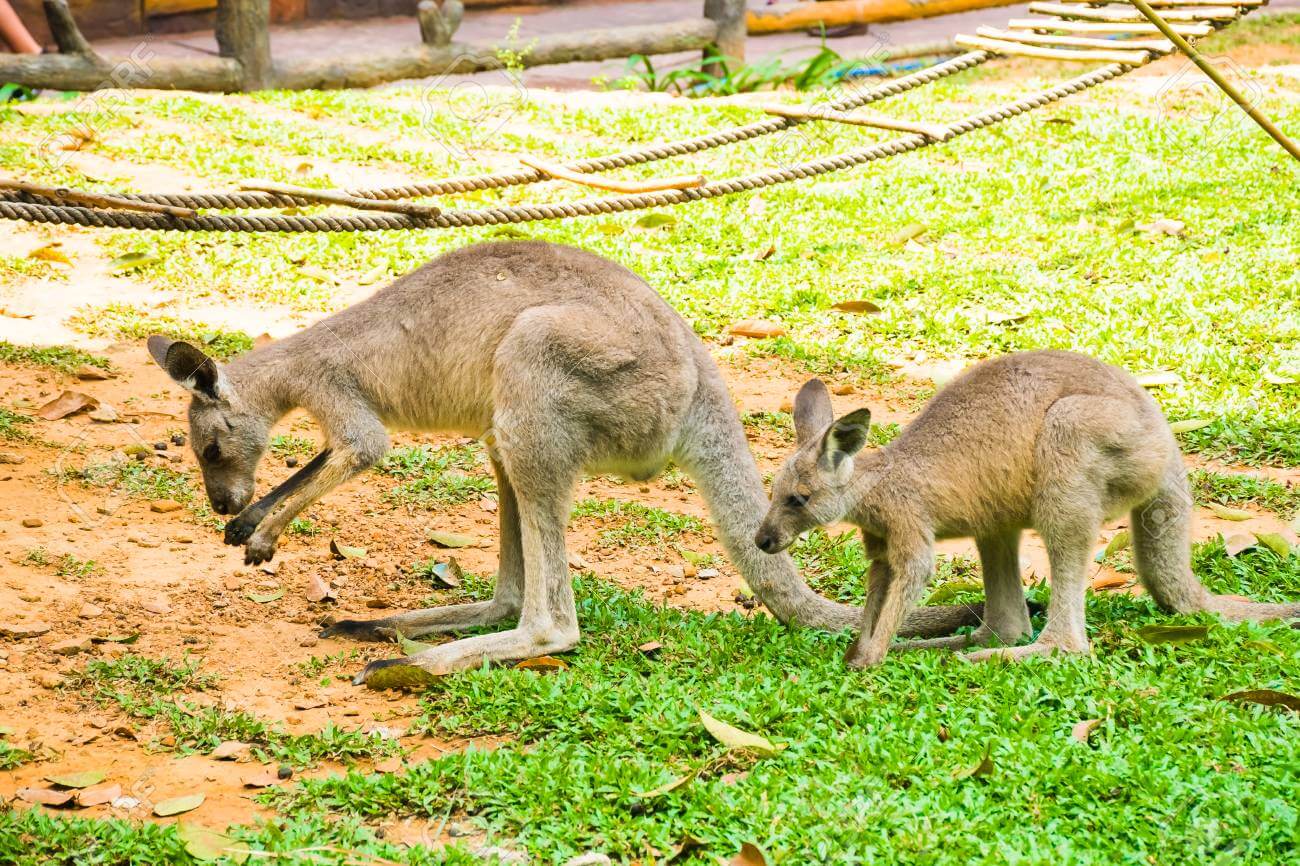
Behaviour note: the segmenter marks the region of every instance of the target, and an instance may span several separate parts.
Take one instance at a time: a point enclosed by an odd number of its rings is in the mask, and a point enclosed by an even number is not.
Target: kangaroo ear
[[[826,432],[822,440],[820,458],[828,467],[838,469],[844,461],[859,452],[866,445],[870,424],[871,413],[869,409],[862,408],[849,413],[834,422]]]
[[[147,340],[148,350],[155,361],[178,383],[195,395],[215,401],[223,398],[225,382],[216,362],[200,350],[188,343],[154,335]]]
[[[801,445],[810,442],[823,433],[833,420],[833,413],[829,390],[822,380],[815,378],[808,381],[799,391],[794,402],[793,414],[797,443]]]

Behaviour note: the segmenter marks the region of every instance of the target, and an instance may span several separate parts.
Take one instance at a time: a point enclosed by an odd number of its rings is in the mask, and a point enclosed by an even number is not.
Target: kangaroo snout
[[[245,494],[233,492],[209,492],[209,501],[216,514],[225,515],[239,514],[246,507],[251,499],[251,494]]]
[[[757,532],[754,540],[757,547],[762,551],[769,554],[775,554],[781,551],[785,546],[773,531],[765,527],[761,527]]]

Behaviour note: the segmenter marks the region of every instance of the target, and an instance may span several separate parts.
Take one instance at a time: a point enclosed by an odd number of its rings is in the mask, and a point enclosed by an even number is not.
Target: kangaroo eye
[[[796,494],[794,494],[787,496],[785,503],[788,507],[796,509],[803,508],[807,502],[807,498]]]
[[[202,454],[203,459],[208,462],[216,462],[220,460],[221,456],[221,451],[219,445],[215,442],[208,445],[204,450]]]

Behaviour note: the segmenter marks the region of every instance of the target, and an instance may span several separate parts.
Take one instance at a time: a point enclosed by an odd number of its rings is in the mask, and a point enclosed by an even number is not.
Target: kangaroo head
[[[786,549],[804,532],[813,527],[831,523],[843,517],[853,505],[853,457],[866,443],[870,420],[870,410],[860,408],[835,421],[828,389],[820,379],[813,379],[804,385],[796,397],[793,411],[798,449],[785,463],[773,480],[771,505],[755,537],[755,543],[764,552],[774,554]]]
[[[255,471],[269,441],[269,425],[265,417],[243,403],[219,363],[189,343],[154,335],[147,340],[150,355],[178,384],[190,391],[192,398],[189,409],[190,442],[202,473],[205,489],[213,509],[220,514],[234,514],[243,510],[253,497]]]

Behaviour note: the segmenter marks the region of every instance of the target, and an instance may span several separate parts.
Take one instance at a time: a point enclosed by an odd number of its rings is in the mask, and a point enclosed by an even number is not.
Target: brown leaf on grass
[[[83,393],[69,390],[65,390],[57,397],[40,407],[37,411],[37,416],[48,421],[55,421],[88,409],[95,409],[99,404],[95,398]]]
[[[1083,743],[1087,743],[1092,732],[1102,723],[1103,719],[1089,719],[1080,721],[1073,726],[1071,734],[1074,740]]]
[[[767,861],[763,852],[755,844],[746,841],[742,846],[741,850],[730,862],[730,866],[767,866]]]
[[[757,319],[747,319],[730,326],[729,333],[734,336],[758,339],[774,338],[785,334],[786,330],[782,325],[767,320]]]
[[[642,792],[633,792],[632,796],[642,799],[650,799],[665,795],[681,788],[688,784],[696,778],[698,771],[693,771],[682,776],[673,779],[666,783],[648,791]]]
[[[16,793],[17,798],[25,802],[54,807],[66,805],[74,798],[74,792],[69,790],[56,790],[48,788],[28,788],[20,788]]]
[[[405,766],[402,756],[394,756],[379,762],[374,765],[374,771],[381,773],[386,773],[391,774],[400,772]]]
[[[1247,533],[1241,532],[1237,532],[1229,535],[1224,538],[1224,548],[1228,556],[1235,557],[1239,555],[1246,550],[1251,549],[1257,546],[1257,541],[1255,537]]]
[[[550,656],[540,656],[518,662],[514,667],[520,670],[534,670],[539,672],[560,671],[568,669],[569,665],[564,660]]]
[[[449,557],[447,561],[435,563],[430,571],[430,576],[434,585],[440,588],[455,589],[461,586],[464,572],[458,561],[453,557]]]
[[[923,236],[929,230],[926,225],[918,223],[913,223],[907,225],[903,228],[889,237],[886,242],[892,246],[902,246]]]
[[[1178,219],[1162,218],[1145,224],[1137,225],[1136,230],[1151,235],[1164,235],[1176,237],[1186,236],[1186,224]]]
[[[983,777],[991,774],[995,768],[991,755],[991,744],[987,744],[980,762],[972,766],[958,769],[952,773],[954,779],[961,780]]]
[[[1255,537],[1261,545],[1266,547],[1285,560],[1289,556],[1292,550],[1292,544],[1283,536],[1274,532],[1256,532]]]
[[[769,244],[768,246],[757,251],[752,255],[752,259],[756,261],[764,261],[771,257],[775,253],[776,249],[774,244]]]
[[[706,847],[704,843],[697,838],[691,835],[687,835],[682,838],[681,842],[672,848],[665,857],[664,863],[669,864],[673,863],[696,851],[700,850]]]
[[[656,641],[652,641],[643,644],[637,647],[638,651],[645,656],[652,658],[656,656],[663,647],[663,643]]]
[[[864,300],[849,300],[836,303],[832,305],[832,309],[840,312],[869,314],[882,312],[882,308],[872,301]]]
[[[1149,625],[1138,629],[1138,636],[1145,642],[1149,644],[1173,644],[1178,645],[1203,640],[1208,636],[1208,627],[1193,625]]]
[[[1272,689],[1256,689],[1235,692],[1224,696],[1220,700],[1238,703],[1251,703],[1266,706],[1280,706],[1292,711],[1300,712],[1300,696]]]
[[[338,598],[335,592],[328,583],[321,576],[314,574],[309,577],[306,592],[306,600],[312,603],[317,603],[325,601],[334,601]]]
[[[64,264],[72,264],[71,260],[61,248],[62,242],[56,241],[41,246],[34,249],[28,253],[28,258]]]
[[[1103,574],[1096,577],[1091,581],[1090,586],[1094,592],[1116,589],[1133,585],[1134,581],[1131,576],[1120,574]]]
[[[178,822],[176,832],[189,854],[198,862],[213,862],[221,860],[238,864],[246,863],[250,855],[247,845],[232,838],[216,830],[185,822]]]
[[[449,548],[463,548],[477,545],[479,541],[478,537],[460,533],[438,530],[432,530],[428,536],[428,541],[438,547]]]
[[[86,788],[76,792],[74,796],[76,805],[82,808],[89,808],[110,803],[116,800],[122,796],[122,789],[119,783],[106,783]]]

